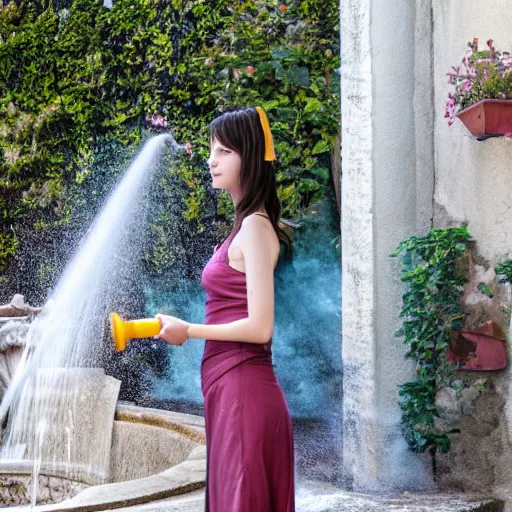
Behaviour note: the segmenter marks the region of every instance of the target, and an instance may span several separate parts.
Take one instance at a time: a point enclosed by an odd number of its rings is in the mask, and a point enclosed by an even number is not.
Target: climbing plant
[[[495,266],[495,272],[498,282],[503,283],[512,283],[512,260],[504,260],[501,264]]]
[[[404,383],[400,388],[403,433],[411,450],[415,452],[428,451],[433,454],[438,450],[445,453],[450,447],[449,433],[436,427],[435,419],[439,416],[436,407],[436,394],[440,387],[447,384],[454,371],[453,365],[445,358],[451,332],[462,328],[465,315],[461,303],[463,286],[467,279],[462,264],[470,236],[464,224],[461,228],[433,229],[424,237],[412,237],[400,243],[392,256],[402,256],[402,280],[406,285],[400,315],[403,319],[403,325],[396,335],[403,337],[407,348],[406,356],[416,362],[416,380]]]
[[[180,157],[168,170],[182,181],[184,194],[180,196],[181,214],[185,222],[193,223],[198,233],[204,230],[212,218],[205,214],[206,188],[204,159],[208,151],[207,123],[222,110],[239,105],[263,105],[268,111],[279,157],[275,167],[283,215],[293,217],[324,196],[329,185],[330,152],[339,129],[339,3],[334,0],[277,1],[261,0],[206,2],[202,0],[114,0],[112,9],[104,8],[102,0],[23,0],[6,4],[0,11],[0,273],[19,248],[18,225],[48,226],[69,222],[74,213],[68,195],[91,177],[97,145],[109,139],[128,145],[138,145],[150,130],[171,128],[178,142],[190,141],[194,157]],[[146,259],[162,271],[166,264],[158,258],[169,250],[162,235]],[[224,193],[218,199],[217,216],[230,215],[231,211]],[[165,215],[157,215],[152,228],[162,233],[168,231]]]

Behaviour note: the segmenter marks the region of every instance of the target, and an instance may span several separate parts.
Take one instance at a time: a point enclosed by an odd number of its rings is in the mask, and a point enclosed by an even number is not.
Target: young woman
[[[227,189],[235,205],[235,224],[231,233],[215,251],[203,270],[202,284],[207,293],[205,324],[192,324],[171,316],[158,315],[162,328],[159,336],[170,344],[181,345],[189,338],[204,338],[206,342],[201,367],[201,385],[204,398],[207,445],[207,478],[205,508],[206,512],[294,512],[294,462],[292,425],[285,397],[273,371],[271,346],[274,323],[274,269],[280,254],[280,241],[284,242],[291,253],[291,240],[278,224],[281,210],[271,161],[275,159],[272,137],[265,111],[258,106],[225,112],[210,124],[211,153],[208,161],[213,187]]]

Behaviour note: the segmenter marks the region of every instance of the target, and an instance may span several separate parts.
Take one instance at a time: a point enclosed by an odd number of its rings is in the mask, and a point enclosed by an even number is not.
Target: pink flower
[[[160,114],[154,114],[151,118],[150,122],[152,126],[157,127],[161,127],[166,128],[167,126],[167,121],[165,117]]]
[[[459,110],[459,105],[456,105],[455,100],[452,94],[449,94],[448,100],[447,100],[445,109],[445,113],[444,117],[449,118],[448,123],[450,127],[453,123],[455,119],[456,115]]]
[[[472,85],[472,82],[468,80],[466,80],[462,86],[462,91],[465,91],[471,89]]]

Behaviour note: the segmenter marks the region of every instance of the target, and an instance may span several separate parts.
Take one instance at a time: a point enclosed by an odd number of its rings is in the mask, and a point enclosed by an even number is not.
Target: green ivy
[[[404,435],[411,450],[417,453],[427,451],[433,454],[439,449],[442,453],[448,451],[450,444],[449,433],[436,427],[435,420],[438,415],[435,402],[437,390],[448,383],[455,370],[446,357],[451,332],[462,328],[465,316],[461,303],[463,286],[467,279],[461,269],[461,261],[467,250],[467,245],[470,238],[466,224],[459,228],[433,229],[424,237],[412,237],[400,243],[392,256],[402,255],[402,280],[407,286],[400,315],[404,319],[402,328],[397,332],[397,336],[403,336],[407,348],[406,357],[416,361],[416,380],[400,385],[401,406],[403,413],[402,423]]]
[[[498,282],[503,283],[512,283],[512,260],[508,259],[503,262],[495,267],[495,272]]]
[[[95,147],[106,135],[124,144],[135,145],[145,138],[154,114],[164,117],[179,142],[191,141],[195,157],[177,162],[170,171],[178,174],[188,194],[181,200],[181,215],[186,222],[196,223],[198,232],[205,228],[205,175],[204,160],[208,152],[208,123],[221,111],[236,105],[263,105],[268,111],[278,155],[275,165],[279,196],[283,205],[283,216],[293,217],[323,197],[329,184],[330,151],[339,132],[339,4],[336,0],[274,1],[134,0],[115,0],[112,9],[103,8],[103,0],[76,0],[72,2],[53,2],[55,6],[71,5],[69,9],[56,10],[47,0],[23,0],[18,7],[14,2],[0,10],[0,236],[0,272],[16,249],[10,226],[29,221],[40,226],[57,222],[68,222],[72,215],[67,198],[72,188],[83,183],[91,171]],[[217,215],[231,214],[225,193],[218,196]],[[156,224],[165,232],[165,217]]]

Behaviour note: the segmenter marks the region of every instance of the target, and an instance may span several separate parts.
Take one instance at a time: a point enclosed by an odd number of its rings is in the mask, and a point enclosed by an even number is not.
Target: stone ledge
[[[125,422],[129,422],[152,425],[173,430],[194,441],[202,444],[206,444],[205,426],[204,417],[188,414],[149,408],[142,408],[126,402],[118,402],[116,409],[115,420]]]
[[[504,508],[504,502],[500,500],[478,496],[451,495],[441,494],[439,495],[414,495],[408,498],[382,499],[369,500],[367,496],[351,496],[348,500],[345,496],[342,501],[338,503],[332,508],[325,509],[334,512],[452,512],[503,512]],[[319,510],[314,508],[304,508],[304,512],[310,511]]]
[[[194,465],[186,467],[180,465],[154,477],[118,484],[111,484],[88,489],[73,499],[58,505],[35,507],[35,512],[103,512],[114,509],[120,509],[132,512],[204,512],[204,492],[198,491],[205,482],[198,479],[183,478],[183,475],[172,475],[173,470],[194,472]],[[348,492],[321,482],[309,482],[304,486],[298,487],[296,494],[296,512],[504,512],[504,501],[486,496],[455,493],[433,493],[427,494],[405,493],[401,495],[385,496]],[[200,446],[190,456],[196,458],[205,452],[205,446]],[[174,494],[169,494],[169,480],[174,480]],[[205,477],[205,465],[201,470],[196,467],[195,472]],[[23,512],[26,508],[13,508],[12,511]],[[134,483],[140,484],[139,491],[133,489]],[[145,496],[139,495],[146,492]]]
[[[206,446],[202,445],[195,448],[184,462],[161,473],[146,478],[117,483],[94,486],[83,491],[73,498],[55,505],[37,507],[33,508],[39,512],[94,512],[121,508],[143,504],[191,492],[205,486],[206,472]]]

